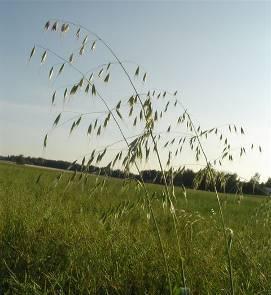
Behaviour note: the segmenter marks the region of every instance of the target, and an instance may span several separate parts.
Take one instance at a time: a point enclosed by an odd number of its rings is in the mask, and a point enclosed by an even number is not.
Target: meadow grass
[[[143,192],[135,181],[124,184],[123,180],[90,175],[85,186],[75,180],[72,185],[66,188],[67,181],[71,174],[65,175],[55,188],[54,181],[59,172],[8,164],[0,164],[0,294],[168,294],[167,279],[152,220],[147,217],[149,213],[144,201]],[[187,204],[181,190],[176,188],[175,192],[177,199],[176,213],[178,234],[185,263],[185,271],[187,282],[192,294],[229,294],[227,265],[225,258],[225,243],[221,229],[216,197],[213,193],[193,190],[187,190]],[[271,209],[270,202],[266,198],[247,196],[240,201],[236,195],[220,194],[226,223],[234,232],[232,250],[233,277],[236,294],[271,294]],[[171,215],[168,209],[164,210],[158,197],[153,195],[152,202],[165,246],[171,280],[175,287],[181,286],[181,272]],[[162,186],[147,184],[148,190],[152,192],[162,190]]]

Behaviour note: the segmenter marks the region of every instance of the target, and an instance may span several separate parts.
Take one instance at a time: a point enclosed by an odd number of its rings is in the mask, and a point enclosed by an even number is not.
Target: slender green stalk
[[[222,207],[219,195],[216,187],[216,183],[214,175],[209,162],[207,156],[203,147],[197,131],[191,118],[189,114],[189,113],[186,112],[187,115],[195,134],[201,150],[204,156],[209,174],[210,175],[213,186],[215,192],[218,205],[220,218],[224,237],[226,249],[228,264],[228,269],[229,273],[230,283],[231,294],[233,295],[235,294],[234,290],[233,275],[231,257],[230,252],[230,248],[228,244],[227,234]]]
[[[99,37],[99,39],[108,49],[111,53],[116,59],[123,70],[138,98],[144,115],[145,120],[147,121],[147,117],[143,104],[143,102],[128,72],[124,66],[121,61],[112,49],[104,40]],[[156,140],[155,140],[152,128],[147,129],[150,133],[151,138],[154,145],[154,149],[157,157],[160,169],[163,179],[167,197],[170,202],[170,204],[172,204],[172,200],[170,196],[168,185],[165,175],[165,173],[160,156],[158,149]],[[184,273],[184,263],[183,258],[181,252],[179,236],[177,230],[177,226],[176,222],[177,218],[175,212],[171,212],[172,214],[174,226],[175,233],[177,241],[179,254],[180,256],[181,264],[182,282],[184,287],[186,287],[186,281]]]
[[[147,122],[147,117],[143,104],[143,102],[140,95],[135,86],[128,72],[119,58],[108,43],[103,40],[100,36],[84,28],[86,30],[95,35],[100,42],[107,48],[116,60],[121,67],[129,81],[135,93],[139,100],[144,116],[144,117]],[[169,191],[164,169],[162,163],[158,149],[156,140],[155,140],[152,128],[147,128],[150,133],[151,138],[154,145],[155,152],[158,160],[159,165],[162,175],[165,187],[167,197],[171,204],[172,204],[172,202]],[[180,255],[181,264],[182,280],[184,288],[186,285],[186,280],[184,274],[184,267],[183,258],[181,252],[179,236],[177,231],[177,227],[176,222],[177,218],[175,212],[172,212],[174,227],[176,237],[178,246],[179,255]],[[139,169],[137,169],[138,171],[139,173]]]
[[[168,283],[169,285],[170,294],[172,294],[172,287],[167,260],[166,257],[165,251],[160,232],[156,218],[151,203],[149,194],[144,182],[142,175],[138,166],[136,162],[134,162],[137,171],[139,175],[144,188],[145,193],[151,214],[153,221],[155,225],[156,232],[158,237],[159,243],[161,249],[166,271]],[[108,111],[112,116],[113,119],[117,126],[117,127],[121,134],[128,148],[129,148],[129,144],[126,137],[123,132],[121,127],[120,127],[119,123],[111,109],[109,107],[106,101],[96,89],[96,91],[97,95],[103,103]],[[67,60],[50,49],[39,45],[36,46],[46,50],[54,55],[68,64],[84,78],[91,86],[93,85],[91,82],[85,75],[82,71],[72,64],[67,61],[69,60]]]
[[[141,97],[134,84],[128,72],[119,58],[108,43],[106,42],[100,37],[96,34],[94,34],[105,47],[107,48],[117,61],[118,63],[121,67],[129,81],[135,93],[139,100],[144,116],[144,117],[147,122],[147,117]],[[171,204],[172,204],[172,202],[169,191],[168,186],[168,184],[165,176],[165,172],[163,167],[158,149],[156,140],[155,140],[152,128],[147,128],[150,133],[151,138],[154,145],[154,149],[157,157],[160,169],[163,179],[165,187],[167,197]],[[184,288],[186,285],[186,280],[184,274],[184,267],[183,258],[181,252],[179,236],[177,231],[177,227],[176,222],[177,218],[175,212],[172,212],[174,227],[176,237],[177,241],[181,263],[182,280]],[[88,31],[92,34],[93,32]]]

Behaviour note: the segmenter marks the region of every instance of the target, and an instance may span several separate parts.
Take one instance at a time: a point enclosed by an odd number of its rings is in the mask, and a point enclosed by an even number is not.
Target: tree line
[[[213,174],[215,175],[216,186],[218,191],[224,193],[239,193],[261,195],[270,195],[271,187],[271,178],[270,176],[266,182],[260,182],[260,175],[257,173],[248,181],[241,180],[236,173],[231,173],[221,172],[213,170]],[[167,182],[176,186],[183,186],[187,188],[194,188],[204,190],[213,191],[213,184],[208,174],[208,169],[201,169],[200,171],[196,172],[190,169],[184,169],[176,171],[166,171]],[[67,161],[46,159],[39,157],[38,158],[20,155],[13,155],[5,157],[0,156],[0,159],[10,161],[19,164],[25,164],[41,166],[58,169],[77,171],[82,171],[82,164],[74,162],[72,163]],[[128,173],[118,169],[113,170],[108,167],[98,167],[91,165],[88,168],[88,172],[93,174],[106,175],[118,178],[126,178]],[[162,172],[155,170],[144,170],[141,172],[143,179],[146,183],[163,184]],[[129,172],[129,176],[133,178],[139,179],[138,175]]]

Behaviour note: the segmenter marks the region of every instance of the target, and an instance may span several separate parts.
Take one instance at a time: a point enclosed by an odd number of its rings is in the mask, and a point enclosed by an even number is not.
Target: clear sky
[[[73,36],[63,37],[44,32],[43,27],[46,21],[51,18],[65,19],[81,24],[100,35],[110,43],[122,60],[132,61],[126,65],[133,72],[138,63],[148,72],[147,88],[178,90],[182,100],[196,122],[207,128],[214,126],[221,126],[227,129],[226,124],[230,123],[245,127],[246,136],[233,138],[233,145],[238,149],[240,145],[249,146],[253,143],[262,145],[263,153],[251,152],[243,159],[236,157],[234,163],[226,163],[223,170],[234,172],[247,179],[259,171],[262,181],[271,175],[271,82],[271,2],[249,1],[232,1],[138,2],[78,2],[0,1],[0,79],[1,83],[0,104],[0,155],[21,154],[55,159],[72,160],[90,151],[90,147],[99,146],[120,139],[119,133],[113,130],[108,133],[105,139],[98,139],[90,143],[81,129],[69,138],[69,127],[58,128],[48,139],[48,149],[43,151],[42,145],[44,136],[62,107],[61,102],[51,109],[50,102],[54,89],[64,89],[72,77],[79,77],[67,69],[66,76],[57,80],[48,81],[49,63],[60,63],[55,58],[48,56],[48,64],[41,66],[36,58],[28,65],[27,59],[34,44],[40,44],[52,48],[57,52],[66,56],[79,45]],[[105,89],[111,107],[121,97],[130,94],[131,90],[124,78],[117,78],[120,73],[116,71],[114,88]],[[112,59],[101,46],[97,45],[96,54],[78,61],[78,66],[85,70]],[[97,101],[90,101],[79,97],[77,101],[69,105],[66,110],[83,112],[96,111],[101,109]],[[210,159],[216,158],[221,150],[212,140],[206,147]],[[192,164],[193,160],[187,153],[185,158],[179,159],[177,164]],[[142,168],[158,167],[154,160]],[[170,117],[176,117],[177,111],[171,110]],[[138,83],[140,90],[146,87]],[[127,125],[127,136],[130,131]]]

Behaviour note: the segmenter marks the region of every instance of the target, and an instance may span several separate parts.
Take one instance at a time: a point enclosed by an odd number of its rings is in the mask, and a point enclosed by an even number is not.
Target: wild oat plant
[[[157,89],[148,89],[148,73],[143,67],[133,62],[122,60],[105,40],[95,33],[78,24],[61,20],[49,20],[43,30],[56,34],[65,45],[65,51],[72,50],[68,53],[59,53],[50,48],[36,44],[31,51],[29,59],[38,58],[39,63],[48,71],[48,79],[53,81],[51,100],[52,107],[60,106],[61,110],[56,116],[51,129],[45,135],[43,145],[45,149],[50,142],[50,136],[57,128],[67,126],[67,135],[72,136],[76,131],[89,139],[89,153],[79,156],[68,169],[73,170],[66,179],[60,172],[53,186],[66,182],[64,190],[69,190],[74,183],[87,184],[91,165],[98,166],[108,177],[113,169],[121,169],[125,175],[122,186],[122,190],[133,187],[141,194],[137,205],[127,200],[122,202],[116,207],[107,208],[99,219],[102,224],[111,217],[119,218],[139,206],[146,216],[153,224],[152,230],[156,236],[162,259],[167,282],[166,290],[170,294],[190,294],[190,287],[186,277],[186,258],[180,246],[179,223],[179,214],[176,208],[177,199],[175,194],[174,177],[183,173],[185,160],[184,151],[190,151],[196,162],[205,161],[205,166],[198,173],[194,181],[195,189],[205,180],[206,188],[215,191],[220,221],[219,232],[223,235],[225,247],[225,259],[227,263],[228,283],[225,288],[230,295],[235,293],[231,248],[234,240],[234,231],[228,227],[224,219],[221,201],[217,188],[224,190],[227,182],[226,175],[222,172],[217,172],[215,168],[222,166],[224,161],[233,161],[235,157],[245,155],[248,147],[233,148],[230,142],[232,134],[244,135],[244,128],[234,124],[206,129],[194,122],[190,113],[183,104],[177,90]],[[158,200],[163,210],[170,211],[171,219],[170,223],[174,232],[177,248],[176,256],[180,267],[180,273],[174,274],[169,269],[167,249],[160,232],[160,228],[153,202]],[[164,189],[153,191],[143,182],[142,169],[146,163],[159,168]],[[211,139],[215,143],[220,154],[215,160],[209,160],[204,145]],[[98,177],[89,192],[90,197],[97,190],[107,190],[107,177]],[[72,107],[75,99],[87,101],[89,106],[83,111],[69,110],[68,106]],[[119,94],[121,88],[129,92],[120,99]],[[250,149],[257,149],[261,152],[261,146],[251,145]],[[183,197],[188,201],[186,190],[183,185]],[[71,46],[66,43],[76,43],[75,49],[71,50]],[[76,164],[80,164],[80,170],[73,169]],[[112,134],[120,139],[112,141]],[[92,63],[91,70],[85,67]],[[94,105],[96,110],[92,111]]]

